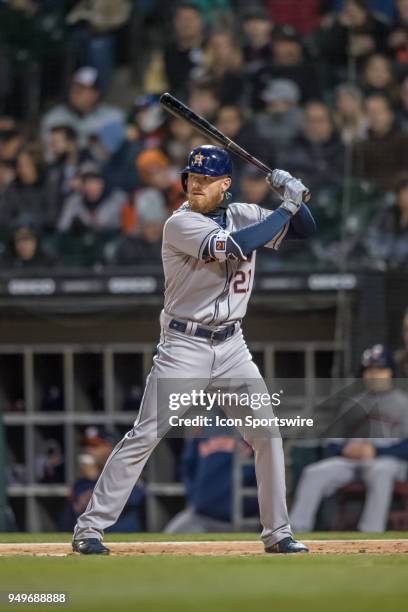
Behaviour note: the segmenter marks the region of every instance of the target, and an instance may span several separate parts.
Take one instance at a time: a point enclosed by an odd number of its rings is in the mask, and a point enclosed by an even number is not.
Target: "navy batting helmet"
[[[390,368],[394,373],[395,369],[395,364],[392,353],[388,348],[380,344],[378,344],[368,348],[363,352],[361,360],[361,370],[363,371],[368,368],[372,367],[383,368]]]
[[[182,171],[181,178],[184,191],[187,191],[187,178],[189,173],[193,173],[203,175],[214,177],[228,176],[232,177],[232,162],[229,154],[225,149],[211,145],[205,145],[194,148],[190,153],[187,166]]]

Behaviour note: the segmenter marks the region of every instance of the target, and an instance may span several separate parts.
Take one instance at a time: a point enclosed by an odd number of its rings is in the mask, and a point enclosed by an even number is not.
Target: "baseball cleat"
[[[94,538],[87,538],[79,540],[73,540],[72,544],[72,548],[74,552],[78,552],[85,555],[96,554],[106,555],[109,554],[110,550],[102,544],[101,540]]]
[[[309,549],[303,544],[295,540],[291,537],[286,537],[277,543],[269,547],[265,548],[265,553],[280,553],[284,554],[295,553],[308,553]]]

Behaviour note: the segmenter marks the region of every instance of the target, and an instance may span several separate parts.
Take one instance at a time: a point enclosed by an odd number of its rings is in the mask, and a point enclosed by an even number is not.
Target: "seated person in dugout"
[[[395,365],[391,353],[381,345],[376,345],[364,351],[361,363],[362,375],[365,391],[346,404],[340,412],[347,421],[348,431],[356,436],[363,431],[382,437],[368,437],[328,438],[328,452],[331,456],[308,466],[303,471],[296,491],[293,505],[290,514],[290,519],[294,530],[298,532],[311,531],[314,527],[316,516],[323,498],[331,496],[340,488],[356,480],[363,480],[366,487],[366,495],[363,509],[358,525],[358,530],[364,532],[382,532],[386,530],[388,513],[392,502],[394,483],[398,480],[405,480],[407,476],[408,458],[408,394],[394,387],[393,380]],[[354,413],[356,417],[354,430],[351,425],[355,407]],[[365,424],[360,418],[365,414]]]
[[[61,514],[59,518],[59,531],[71,532],[78,517],[85,509],[92,495],[93,490],[106,461],[114,446],[115,438],[112,434],[100,427],[89,426],[85,429],[81,452],[78,457],[78,477],[74,483],[66,500]],[[120,517],[116,524],[110,527],[108,531],[117,533],[136,532],[142,531],[142,508],[144,500],[144,485],[140,481],[134,488]]]
[[[223,532],[232,530],[233,504],[234,493],[233,488],[233,475],[234,453],[239,453],[244,460],[252,456],[252,450],[241,438],[233,434],[231,428],[224,434],[186,440],[182,457],[182,475],[185,486],[187,507],[173,517],[164,529],[164,533],[196,533]],[[243,516],[259,516],[258,502],[255,493],[253,497],[245,497],[243,503]],[[242,486],[249,487],[256,487],[256,481],[254,465],[244,465],[242,469]]]

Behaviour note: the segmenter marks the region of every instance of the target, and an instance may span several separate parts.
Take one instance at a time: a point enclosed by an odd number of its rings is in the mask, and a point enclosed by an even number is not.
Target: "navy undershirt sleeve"
[[[291,238],[298,239],[312,235],[316,229],[315,222],[307,206],[303,204],[295,216],[292,217],[286,210],[279,208],[272,213],[265,219],[241,229],[231,232],[231,236],[240,247],[245,256],[257,249],[263,246],[275,238],[286,224],[290,222],[289,232]]]
[[[408,439],[404,439],[394,444],[387,447],[376,447],[377,456],[391,456],[396,458],[408,460]]]
[[[345,445],[343,444],[339,444],[331,442],[327,446],[324,450],[324,458],[334,457],[335,456],[340,456]]]
[[[297,214],[292,217],[288,231],[284,239],[300,239],[309,237],[313,235],[316,231],[316,223],[310,210],[306,204],[303,204],[297,213]]]

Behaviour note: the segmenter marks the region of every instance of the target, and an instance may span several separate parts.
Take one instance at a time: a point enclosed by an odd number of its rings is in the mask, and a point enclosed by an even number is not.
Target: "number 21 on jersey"
[[[233,282],[233,289],[234,293],[243,294],[241,293],[246,293],[249,291],[251,283],[252,269],[247,270],[249,271],[237,270],[234,275],[232,280]],[[252,253],[247,257],[247,262],[251,262],[253,253]]]

